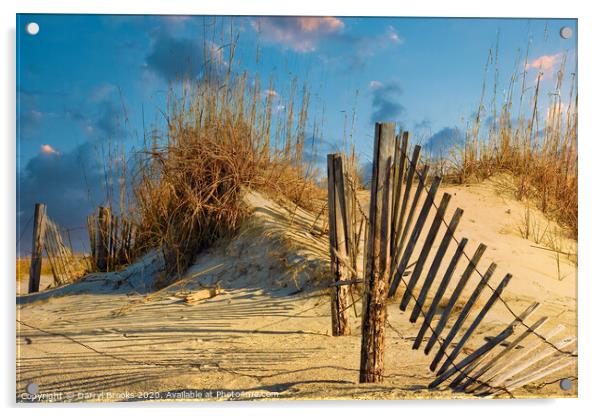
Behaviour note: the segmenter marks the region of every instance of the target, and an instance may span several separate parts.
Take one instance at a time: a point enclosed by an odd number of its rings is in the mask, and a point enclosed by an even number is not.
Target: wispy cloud
[[[432,127],[432,123],[430,119],[426,118],[425,118],[420,121],[414,123],[414,129],[417,130],[430,130]]]
[[[200,73],[203,65],[204,48],[202,42],[185,38],[176,38],[165,33],[158,37],[154,43],[151,51],[146,58],[146,63],[148,67],[169,82],[178,78],[195,77]]]
[[[432,135],[424,142],[423,147],[427,153],[434,157],[446,157],[450,155],[450,152],[458,146],[464,144],[464,133],[458,127],[445,127]]]
[[[337,42],[337,47],[335,52],[329,50],[323,52],[321,56],[323,60],[329,64],[336,64],[343,65],[345,70],[363,70],[367,62],[377,54],[390,53],[392,49],[400,46],[404,43],[404,39],[399,35],[393,26],[387,26],[380,33],[367,35],[363,34],[360,35],[348,32],[342,33],[332,40]]]
[[[100,112],[98,117],[94,123],[94,131],[98,131],[102,135],[104,139],[113,139],[122,140],[126,138],[127,134],[124,124],[124,122],[126,115],[123,108],[114,100],[105,100],[99,104],[99,110]]]
[[[285,48],[294,50],[298,52],[311,52],[316,50],[320,41],[325,38],[335,36],[341,33],[345,26],[343,21],[335,17],[263,17],[251,21],[252,26],[262,39],[268,42],[280,44]]]
[[[371,119],[372,123],[390,121],[399,121],[399,118],[405,109],[400,102],[400,98],[402,94],[402,89],[400,84],[396,81],[392,81],[384,83],[379,81],[371,81],[369,85],[371,90],[372,104],[372,112]]]
[[[563,54],[562,53],[558,53],[553,55],[543,55],[536,58],[526,63],[525,68],[527,70],[532,69],[536,69],[544,71],[549,71],[555,68],[560,62]]]
[[[388,39],[392,42],[398,44],[404,43],[404,39],[398,34],[396,30],[393,26],[389,25],[386,29],[386,34]]]
[[[162,16],[165,21],[175,25],[182,24],[188,22],[192,20],[192,16],[184,15],[165,15],[163,16]]]
[[[99,85],[92,89],[91,95],[91,99],[96,102],[104,100],[108,98],[112,93],[117,91],[117,87],[115,85],[108,83],[104,83]]]
[[[337,65],[354,70],[363,69],[367,61],[376,54],[392,47],[398,46],[404,43],[404,39],[393,25],[384,26],[377,34],[367,34],[359,32],[353,30],[353,24],[348,26],[344,20],[336,17],[301,17],[276,16],[272,17],[262,17],[250,20],[251,26],[265,43],[278,44],[286,50],[291,50],[301,53],[319,53],[319,57],[328,65]]]
[[[214,63],[221,66],[226,66],[227,64],[226,60],[224,58],[223,48],[221,47],[217,44],[213,42],[208,41],[207,43],[206,41],[206,46],[207,50],[211,57]]]

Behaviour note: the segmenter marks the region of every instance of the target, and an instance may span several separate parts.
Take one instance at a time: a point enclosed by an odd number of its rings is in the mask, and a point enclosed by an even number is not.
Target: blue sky
[[[50,216],[65,227],[76,229],[85,225],[85,216],[104,200],[98,186],[104,176],[100,163],[111,145],[129,150],[141,146],[144,126],[160,125],[159,110],[164,108],[167,88],[177,75],[197,76],[201,70],[203,45],[220,45],[220,36],[213,36],[212,27],[230,27],[231,21],[239,37],[236,53],[236,69],[259,75],[264,86],[272,79],[279,98],[285,100],[293,76],[310,86],[310,120],[319,117],[324,140],[318,156],[325,160],[327,152],[340,148],[345,130],[349,134],[352,112],[356,114],[353,136],[363,162],[368,162],[371,152],[374,120],[397,121],[411,131],[415,140],[427,143],[432,137],[445,139],[445,133],[456,128],[463,130],[478,106],[488,52],[499,41],[498,72],[500,93],[504,91],[513,72],[524,67],[525,51],[529,44],[528,82],[532,84],[539,69],[544,72],[542,91],[553,89],[553,72],[557,70],[563,55],[567,55],[567,73],[576,68],[577,24],[576,20],[508,19],[242,17],[221,18],[195,16],[26,15],[17,15],[17,119],[18,218],[17,239],[23,234],[23,253],[29,249],[30,231],[26,226],[35,201],[47,202]],[[30,20],[38,23],[41,31],[35,36],[28,35],[24,28]],[[558,35],[562,26],[573,28],[573,37],[565,40]],[[494,71],[490,70],[487,76],[489,98]],[[74,231],[78,241],[86,240],[83,231]]]

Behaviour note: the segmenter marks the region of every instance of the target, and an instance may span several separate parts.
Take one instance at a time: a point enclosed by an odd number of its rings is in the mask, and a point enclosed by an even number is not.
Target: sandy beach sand
[[[433,355],[410,349],[422,319],[412,325],[408,320],[413,303],[405,314],[394,299],[389,306],[386,332],[386,375],[384,383],[358,384],[361,319],[352,312],[352,336],[330,337],[330,301],[327,288],[329,273],[328,237],[323,231],[322,220],[300,209],[293,211],[252,192],[247,199],[254,212],[235,239],[226,241],[199,255],[181,283],[155,293],[150,289],[160,267],[152,257],[119,273],[89,276],[80,283],[17,299],[17,400],[25,400],[22,395],[28,383],[36,383],[45,400],[72,401],[156,400],[373,399],[459,398],[472,397],[443,388],[430,391],[426,386],[435,378],[428,368]],[[536,300],[542,304],[535,317],[548,316],[542,334],[561,323],[566,329],[557,339],[576,335],[576,295],[577,275],[576,256],[558,255],[543,244],[521,237],[520,228],[525,216],[526,204],[513,199],[503,177],[480,184],[442,187],[453,196],[446,216],[449,220],[457,205],[466,211],[456,235],[469,238],[467,253],[472,253],[480,242],[489,246],[478,268],[483,273],[492,260],[499,265],[491,284],[497,284],[507,272],[515,276],[503,295],[508,305],[518,313]],[[515,397],[577,396],[577,386],[564,392],[554,380],[576,375],[576,366],[571,366],[514,392]],[[483,338],[506,326],[513,319],[507,308],[498,302],[464,348],[469,353],[483,342]],[[215,297],[187,306],[182,297],[198,288],[218,283],[224,290]],[[564,252],[576,253],[576,241],[558,236],[557,242]],[[531,208],[531,219],[544,226],[549,223],[542,214]],[[357,315],[361,316],[361,294],[356,293]],[[477,280],[472,278],[465,293],[470,293]],[[490,292],[479,300],[481,306]]]

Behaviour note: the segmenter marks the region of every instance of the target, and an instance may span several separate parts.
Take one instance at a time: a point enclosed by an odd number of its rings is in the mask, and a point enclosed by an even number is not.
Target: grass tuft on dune
[[[247,215],[243,202],[244,188],[259,190],[274,198],[285,198],[306,209],[316,210],[320,196],[324,197],[325,191],[317,186],[311,166],[304,161],[305,131],[309,94],[306,88],[297,91],[296,82],[292,82],[289,103],[278,117],[273,112],[273,94],[263,95],[258,78],[250,82],[246,73],[236,75],[230,72],[231,60],[226,70],[223,63],[214,62],[205,69],[203,78],[197,82],[183,81],[181,91],[170,90],[165,116],[166,130],[163,135],[155,134],[138,154],[136,171],[133,183],[134,221],[138,224],[136,240],[137,252],[145,252],[152,248],[161,247],[167,266],[167,277],[182,275],[198,252],[210,246],[219,239],[233,234]]]

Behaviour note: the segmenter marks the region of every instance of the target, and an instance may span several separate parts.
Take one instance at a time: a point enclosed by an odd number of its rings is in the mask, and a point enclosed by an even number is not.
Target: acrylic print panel
[[[17,225],[17,401],[24,402],[371,399],[553,397],[577,396],[577,20],[521,19],[51,15],[17,15],[18,188]]]

